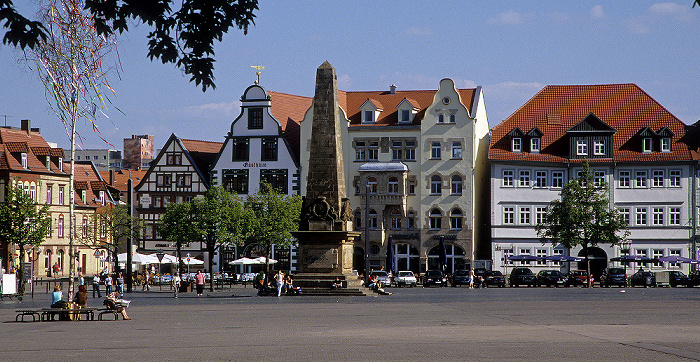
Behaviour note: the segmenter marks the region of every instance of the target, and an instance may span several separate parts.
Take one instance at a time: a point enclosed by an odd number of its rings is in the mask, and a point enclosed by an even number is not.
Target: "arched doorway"
[[[355,246],[353,250],[353,269],[357,271],[359,275],[360,274],[364,274],[365,272],[365,260],[364,249],[360,247]]]
[[[460,246],[452,244],[445,245],[447,259],[446,260],[447,265],[445,272],[451,274],[458,270],[463,270],[466,268],[465,259],[465,252]],[[439,269],[439,245],[437,245],[431,249],[428,254],[428,270]]]
[[[415,273],[419,273],[419,254],[418,249],[413,246],[409,244],[403,243],[393,244],[394,250],[394,257],[395,259],[396,271],[404,271],[409,270]]]
[[[594,280],[598,281],[602,273],[607,266],[608,262],[608,258],[606,252],[600,248],[596,247],[588,247],[588,258],[590,261],[591,275],[593,276]],[[586,264],[585,259],[578,263],[578,269],[586,270]],[[585,254],[583,249],[578,253],[577,257],[585,258]]]

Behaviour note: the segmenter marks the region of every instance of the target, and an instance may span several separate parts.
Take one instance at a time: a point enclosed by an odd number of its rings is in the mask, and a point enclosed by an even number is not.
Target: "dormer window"
[[[651,153],[652,151],[652,138],[643,138],[643,152],[646,153]]]
[[[661,152],[671,152],[671,138],[662,138],[661,140],[661,144],[660,146]]]
[[[522,152],[522,138],[513,138],[512,141],[512,152]]]
[[[530,152],[535,153],[539,153],[540,151],[540,143],[541,139],[539,138],[532,138],[530,141]]]
[[[410,110],[401,110],[401,117],[400,122],[402,123],[406,123],[410,122]]]
[[[363,112],[363,123],[374,123],[375,121],[374,115],[374,111],[368,110]]]
[[[63,172],[63,159],[64,158],[60,157],[58,159],[58,165],[59,171]]]
[[[456,118],[454,114],[451,114],[449,118],[449,123],[453,123],[452,124],[456,123]]]
[[[87,203],[87,192],[86,190],[82,190],[81,193],[81,198],[84,203]]]
[[[576,149],[577,155],[582,156],[586,156],[588,153],[588,142],[585,140],[577,140],[576,145]]]
[[[47,169],[50,170],[50,164],[51,166],[50,160],[50,156],[46,156],[46,159],[45,164]]]
[[[100,191],[99,194],[100,199],[100,203],[103,205],[105,205],[106,200],[105,199],[105,193],[104,191]]]
[[[602,140],[594,140],[594,155],[605,155],[605,142]]]
[[[27,168],[28,166],[28,164],[27,153],[23,152],[21,154],[21,164],[23,168]]]
[[[438,115],[438,123],[444,123],[444,116],[445,115],[442,114]]]

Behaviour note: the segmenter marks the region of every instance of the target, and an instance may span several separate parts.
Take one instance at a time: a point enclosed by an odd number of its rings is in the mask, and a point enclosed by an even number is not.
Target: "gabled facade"
[[[693,254],[690,243],[696,218],[689,195],[695,191],[695,168],[687,142],[683,138],[685,125],[634,84],[611,84],[607,85],[547,86],[499,125],[493,128],[490,149],[492,199],[491,204],[492,245],[494,268],[506,272],[513,266],[531,266],[535,272],[547,268],[576,269],[584,265],[562,265],[551,262],[508,262],[508,256],[525,254],[544,256],[562,254],[583,257],[581,249],[566,250],[560,245],[542,244],[536,234],[534,227],[542,218],[550,201],[559,198],[562,186],[578,174],[582,160],[587,159],[596,178],[608,183],[611,206],[619,209],[629,221],[630,236],[623,246],[598,245],[589,252],[593,260],[593,276],[598,276],[607,265],[615,265],[608,260],[628,253],[650,257],[677,255],[688,257]],[[680,268],[687,271],[688,265],[657,263],[645,265],[653,270]],[[522,139],[520,148],[514,146],[516,139]],[[533,139],[539,149],[532,150]]]
[[[479,213],[488,207],[488,172],[487,168],[488,124],[481,88],[471,89],[457,89],[451,79],[442,79],[437,90],[397,91],[393,85],[389,91],[351,92],[338,91],[341,113],[345,118],[341,122],[347,196],[353,209],[355,231],[363,232],[355,247],[355,269],[364,270],[365,239],[368,231],[370,244],[369,261],[372,270],[385,266],[388,238],[392,238],[396,269],[420,272],[438,267],[438,245],[441,237],[445,238],[449,272],[474,266],[474,259],[479,258],[479,241],[487,240],[488,234],[485,222],[479,218]],[[309,108],[302,123],[301,164],[307,165],[313,109]],[[302,165],[301,190],[306,190],[306,171]],[[483,250],[486,257],[489,247],[486,241]]]
[[[209,168],[220,151],[222,143],[196,140],[180,139],[173,133],[154,160],[139,184],[135,187],[136,199],[135,209],[145,225],[145,230],[139,242],[139,251],[149,253],[161,250],[171,252],[175,250],[175,244],[161,238],[157,230],[157,224],[163,215],[168,204],[186,202],[203,195],[209,186]],[[206,257],[204,242],[195,241],[182,249],[197,252],[193,257]]]
[[[38,204],[48,204],[52,223],[50,234],[40,246],[34,249],[35,276],[40,277],[51,276],[60,277],[69,275],[68,247],[69,243],[69,175],[70,163],[64,161],[62,149],[51,146],[41,135],[38,129],[30,127],[30,121],[23,120],[21,129],[6,127],[0,128],[0,201],[4,201],[7,187],[11,185],[22,187]],[[75,227],[76,235],[74,246],[77,257],[76,269],[80,274],[93,273],[105,267],[105,259],[94,258],[94,248],[99,247],[100,241],[109,242],[109,235],[103,233],[101,227],[93,222],[95,214],[99,209],[114,202],[105,183],[91,162],[84,161],[75,163]],[[0,247],[2,254],[2,266],[8,270],[21,261],[14,257],[16,253],[14,245],[7,245],[3,243]],[[58,265],[59,272],[54,274],[51,267]],[[86,243],[76,242],[81,237]]]

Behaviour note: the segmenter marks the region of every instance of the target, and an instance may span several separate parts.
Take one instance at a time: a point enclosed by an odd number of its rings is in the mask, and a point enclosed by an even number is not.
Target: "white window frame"
[[[535,207],[535,220],[536,224],[540,224],[544,223],[547,212],[547,207],[537,206],[539,207]]]
[[[438,175],[432,175],[430,181],[430,194],[433,195],[441,195],[442,193],[442,177]]]
[[[669,187],[681,187],[681,170],[673,169],[675,170],[669,170]]]
[[[605,155],[605,141],[603,140],[595,140],[593,141],[594,149],[594,155]]]
[[[660,141],[660,148],[661,152],[665,152],[666,153],[671,152],[671,138],[662,138]]]
[[[462,143],[460,142],[453,142],[452,145],[452,159],[462,159]]]
[[[519,181],[518,186],[521,187],[531,187],[530,182],[530,170],[520,170],[519,173]]]
[[[643,137],[642,148],[643,153],[651,153],[652,151],[652,149],[653,143],[651,138],[644,138]]]
[[[459,175],[454,175],[450,178],[451,188],[451,194],[454,195],[462,195],[463,183],[463,178]]]
[[[534,187],[539,188],[546,188],[547,186],[547,171],[539,170],[538,169],[535,173],[535,183]]]
[[[660,170],[656,169],[657,170],[652,170],[652,187],[663,187],[664,185],[664,180],[665,174],[664,170]]]
[[[432,142],[431,145],[431,159],[436,160],[442,159],[441,158],[441,143],[439,142]]]
[[[503,170],[502,173],[503,174],[502,179],[502,187],[514,187],[514,170]]]
[[[632,209],[629,207],[620,207],[619,209],[619,213],[622,215],[623,219],[623,220],[627,222],[627,225],[631,225],[630,210]]]
[[[522,152],[522,139],[519,137],[514,137],[511,142],[512,150],[512,152]]]
[[[577,140],[576,143],[576,154],[580,156],[583,156],[588,155],[588,144],[587,140]]]
[[[514,225],[515,223],[514,219],[515,217],[515,208],[511,206],[504,206],[503,209],[503,224],[506,225]]]
[[[530,152],[534,153],[538,153],[540,152],[541,144],[541,139],[538,137],[532,137],[530,141]]]
[[[639,171],[635,171],[635,188],[646,188],[648,187],[647,178],[647,171],[645,170],[637,170]]]
[[[681,224],[680,220],[681,216],[681,208],[679,207],[669,207],[669,225],[679,225]]]
[[[647,216],[647,210],[649,210],[645,207],[636,207],[635,210],[635,225],[640,225],[644,226],[647,225],[648,221]]]
[[[623,188],[629,188],[630,186],[630,178],[631,174],[629,170],[620,170],[618,173],[618,187]]]
[[[664,208],[662,207],[652,207],[652,225],[657,226],[665,225],[664,224]]]
[[[531,208],[528,206],[522,206],[520,207],[519,208],[519,224],[522,225],[531,225]]]
[[[564,172],[562,171],[552,171],[551,174],[552,184],[552,188],[562,188],[564,183]]]

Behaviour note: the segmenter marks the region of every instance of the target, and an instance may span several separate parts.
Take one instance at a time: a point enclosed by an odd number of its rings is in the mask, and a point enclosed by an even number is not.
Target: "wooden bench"
[[[54,321],[56,315],[63,313],[71,313],[81,315],[85,315],[88,321],[94,320],[94,313],[97,308],[78,308],[72,309],[50,308],[41,309],[41,321]]]
[[[31,315],[32,317],[32,322],[35,322],[41,320],[41,317],[38,310],[23,309],[21,310],[16,310],[17,315],[16,318],[16,322],[20,322],[20,316],[22,322],[25,322],[24,317],[27,316]]]
[[[116,309],[112,309],[106,308],[108,309],[98,309],[98,320],[101,321],[103,320],[103,316],[106,315],[113,315],[114,319],[113,320],[115,321],[119,319],[120,311],[119,313]]]

